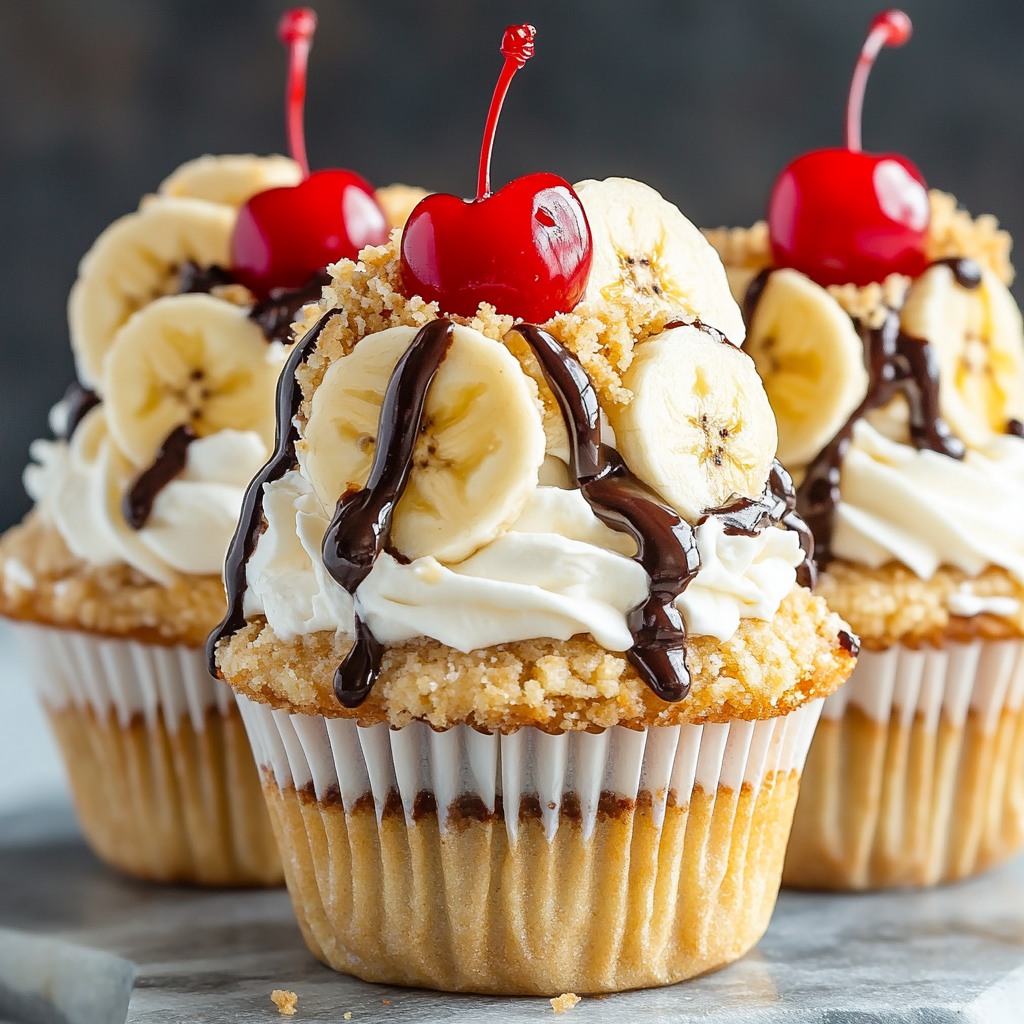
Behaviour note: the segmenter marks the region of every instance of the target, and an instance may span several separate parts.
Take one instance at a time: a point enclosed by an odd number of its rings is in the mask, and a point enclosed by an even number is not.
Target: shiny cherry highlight
[[[299,288],[326,266],[344,258],[355,259],[363,246],[384,244],[389,232],[386,218],[375,197],[372,186],[360,176],[349,170],[325,170],[310,174],[306,155],[303,123],[308,56],[316,26],[316,14],[308,7],[285,12],[278,26],[278,35],[289,51],[289,65],[286,110],[290,154],[303,171],[303,181],[295,186],[270,189],[253,196],[241,209],[231,239],[232,268],[237,279],[262,299],[274,288]]]
[[[415,294],[440,305],[442,312],[472,317],[483,301],[518,319],[539,323],[573,308],[584,295],[592,261],[591,235],[582,203],[568,182],[554,174],[540,172],[518,178],[492,194],[490,190],[490,166],[496,125],[511,79],[534,53],[535,30],[530,24],[507,27],[500,48],[505,60],[489,109],[480,156],[476,199],[467,201],[450,194],[434,194],[423,199],[411,213],[402,234],[401,257],[403,287],[407,295]]]
[[[916,276],[926,268],[925,243],[930,216],[927,186],[921,173],[909,160],[896,154],[870,155],[861,151],[861,114],[866,81],[875,59],[884,46],[903,46],[913,31],[908,15],[893,8],[874,17],[853,74],[847,107],[846,148],[816,150],[795,159],[776,180],[769,203],[768,224],[773,257],[777,266],[797,269],[823,286],[850,283],[861,285],[883,280],[890,272]]]

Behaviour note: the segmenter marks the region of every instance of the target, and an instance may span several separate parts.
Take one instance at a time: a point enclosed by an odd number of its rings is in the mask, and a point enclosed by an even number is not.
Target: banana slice
[[[246,310],[206,294],[187,294],[157,299],[135,314],[117,334],[105,360],[103,387],[110,433],[119,447],[138,468],[150,465],[160,445],[174,428],[188,422],[200,437],[228,428],[257,431],[270,451],[273,445],[275,426],[274,394],[284,355],[282,348],[268,346],[260,329],[247,317]]]
[[[741,351],[691,326],[669,330],[638,346],[623,382],[635,395],[629,405],[614,405],[607,409],[618,447],[629,468],[693,525],[708,510],[720,507],[736,496],[755,498],[762,494],[775,455],[777,440],[775,418],[752,360]]]
[[[538,473],[545,454],[545,437],[539,410],[520,366],[504,346],[467,327],[456,326],[452,345],[427,394],[423,429],[417,442],[409,484],[395,512],[392,537],[398,549],[411,560],[428,554],[448,563],[461,561],[505,531],[517,519],[538,483]],[[300,452],[303,467],[324,506],[330,510],[348,488],[364,486],[372,464],[382,402],[393,369],[417,332],[413,327],[396,327],[363,338],[350,355],[333,362],[314,394]]]
[[[628,178],[609,178],[602,181],[586,180],[574,185],[585,210],[593,238],[593,262],[584,302],[622,304],[641,296],[667,308],[699,317],[704,323],[723,332],[735,345],[743,342],[745,330],[740,310],[733,298],[721,259],[702,233],[674,206],[648,185]]]
[[[376,189],[375,196],[384,212],[390,227],[403,227],[412,211],[419,202],[429,194],[426,190],[418,187],[399,184],[392,185]]]
[[[201,266],[228,265],[230,237],[236,217],[233,208],[193,198],[153,197],[137,212],[118,219],[102,233],[80,263],[79,274],[69,296],[68,311],[70,333],[79,379],[87,386],[97,390],[103,378],[103,361],[116,333],[134,312],[159,297],[176,290],[178,268],[188,259]]]
[[[254,195],[271,188],[297,185],[302,179],[301,169],[295,161],[281,155],[261,156],[249,155],[206,155],[184,163],[163,181],[159,188],[160,195],[195,198],[239,208]]]
[[[864,361],[863,344],[849,316],[830,293],[794,269],[781,269],[770,274],[752,319],[744,346],[763,381],[778,427],[778,459],[789,469],[806,465],[833,438],[864,399],[869,383]]]
[[[1010,292],[991,270],[983,267],[981,285],[975,289],[961,288],[948,265],[935,264],[911,285],[900,319],[905,333],[930,341],[936,349],[940,366],[940,411],[955,434],[971,447],[984,447],[995,434],[1005,433],[1009,418],[1024,420],[1024,329],[1021,314]]]

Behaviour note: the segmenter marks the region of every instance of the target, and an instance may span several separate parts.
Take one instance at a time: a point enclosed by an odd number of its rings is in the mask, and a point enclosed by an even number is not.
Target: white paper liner
[[[519,808],[522,797],[537,797],[548,840],[556,835],[563,801],[570,793],[579,799],[584,840],[593,833],[602,792],[633,802],[640,791],[651,793],[654,823],[660,829],[670,793],[677,805],[686,805],[695,786],[712,793],[720,786],[738,791],[745,782],[756,790],[768,773],[802,769],[823,703],[816,700],[787,715],[762,721],[630,729],[619,726],[597,733],[573,732],[551,735],[529,726],[509,735],[480,733],[463,724],[439,733],[420,722],[395,730],[384,724],[361,728],[351,721],[277,711],[239,695],[238,703],[258,765],[272,774],[279,788],[312,786],[319,800],[338,791],[347,814],[364,794],[372,793],[379,824],[390,792],[400,794],[408,826],[412,826],[415,799],[423,791],[435,794],[440,829],[445,832],[451,804],[463,794],[474,794],[492,814],[500,795],[504,808]],[[510,843],[516,843],[520,814],[503,814]]]
[[[926,646],[916,650],[898,644],[882,652],[862,651],[852,674],[846,683],[825,700],[821,717],[832,720],[841,719],[849,705],[856,706],[873,720],[883,723],[898,715],[902,725],[909,726],[919,715],[928,731],[936,731],[941,716],[956,728],[963,725],[969,710],[975,712],[985,732],[994,732],[1003,710],[1017,711],[1024,697],[1024,640],[976,640],[969,643],[948,643],[942,649]]]
[[[228,685],[208,674],[204,651],[181,646],[163,646],[131,640],[105,638],[78,631],[22,622],[10,622],[24,652],[24,657],[42,703],[54,711],[73,705],[82,709],[90,707],[98,718],[105,718],[114,707],[120,724],[126,727],[136,715],[143,715],[148,726],[154,726],[161,716],[169,732],[176,733],[179,721],[187,714],[195,731],[204,731],[207,710],[215,706],[223,713],[229,712],[234,694]]]

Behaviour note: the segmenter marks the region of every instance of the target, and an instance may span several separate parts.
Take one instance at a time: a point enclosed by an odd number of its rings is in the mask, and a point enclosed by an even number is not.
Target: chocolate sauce
[[[394,512],[405,490],[412,468],[414,448],[421,431],[426,397],[436,373],[446,357],[454,336],[454,323],[444,318],[431,321],[417,333],[391,375],[382,405],[373,462],[365,487],[341,495],[334,517],[325,534],[322,549],[325,568],[339,584],[353,594],[372,569],[378,555],[389,546]],[[336,673],[334,683],[335,693],[341,705],[351,708],[363,703],[378,676],[383,649],[357,614],[355,643]]]
[[[245,626],[246,621],[243,611],[243,600],[246,587],[246,565],[254,550],[263,526],[264,485],[280,478],[295,466],[295,445],[300,436],[294,421],[302,400],[301,388],[295,376],[298,367],[304,363],[313,350],[321,333],[338,310],[330,310],[317,323],[292,349],[279,377],[276,395],[276,429],[275,450],[270,459],[247,487],[238,523],[227,553],[224,574],[228,608],[223,620],[210,635],[205,649],[210,673],[217,676],[216,649],[221,640],[234,634]]]
[[[186,260],[179,268],[178,294],[209,293],[215,287],[229,285],[236,283],[231,271],[216,264],[205,267],[201,267],[192,260]]]
[[[527,341],[537,358],[562,413],[570,438],[570,470],[596,516],[609,527],[632,536],[639,549],[635,559],[648,572],[651,593],[645,602],[629,614],[627,622],[635,642],[626,655],[646,683],[663,701],[679,701],[689,693],[690,677],[686,662],[686,634],[683,619],[673,603],[699,571],[699,557],[692,529],[672,508],[660,500],[628,470],[618,452],[600,442],[599,406],[596,391],[581,364],[548,333],[533,325],[517,325],[514,329]]]
[[[845,651],[855,657],[859,654],[861,645],[859,637],[845,629],[840,629],[838,636],[839,644]]]
[[[978,288],[982,281],[982,273],[980,265],[974,259],[967,257],[954,257],[935,261],[934,265],[944,265],[950,268],[958,285],[966,289],[971,290]]]
[[[1024,424],[1018,419],[1012,418],[1008,420],[1006,428],[1006,433],[1015,436],[1024,437]]]
[[[70,440],[75,431],[84,418],[95,406],[99,405],[101,400],[95,392],[86,388],[76,380],[68,386],[63,397],[63,401],[66,406],[66,419],[63,431],[60,435],[64,440]]]
[[[291,289],[280,288],[272,289],[268,298],[257,303],[252,309],[249,316],[263,331],[268,341],[291,342],[291,326],[300,308],[308,303],[316,302],[320,299],[323,287],[331,282],[331,278],[325,269],[314,274],[307,283],[299,288]]]
[[[793,523],[791,529],[809,528],[813,535],[815,556],[820,566],[832,559],[831,545],[836,509],[840,500],[839,484],[842,464],[851,443],[855,424],[872,410],[884,406],[898,393],[904,395],[910,408],[910,439],[916,448],[931,450],[958,460],[964,457],[964,446],[951,432],[939,410],[939,366],[934,348],[928,341],[910,336],[901,330],[899,311],[889,308],[882,326],[870,330],[854,318],[862,343],[870,381],[866,396],[838,433],[810,464],[797,494],[797,508],[806,525]],[[974,260],[962,258],[938,261],[949,266],[964,287],[976,287],[980,280],[980,270]],[[749,285],[744,302],[744,317],[749,327],[771,269],[760,272]]]
[[[150,516],[156,498],[163,489],[186,468],[188,449],[197,436],[191,426],[184,424],[175,428],[167,437],[158,451],[151,466],[141,473],[122,497],[121,510],[125,522],[134,530],[141,530]]]

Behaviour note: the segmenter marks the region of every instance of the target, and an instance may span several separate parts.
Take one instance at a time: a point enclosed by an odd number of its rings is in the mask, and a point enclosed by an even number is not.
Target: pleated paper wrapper
[[[51,722],[65,762],[80,822],[94,852],[112,866],[142,879],[221,885],[278,885],[283,881],[280,861],[246,735],[230,687],[208,674],[203,651],[180,646],[163,646],[26,623],[13,623],[34,683]]]
[[[1024,844],[1024,640],[983,641],[916,648],[896,645],[883,652],[862,651],[852,676],[826,703],[808,759],[783,880],[789,886],[835,889],[865,889],[907,885],[922,886],[971,876],[1015,854]]]
[[[351,720],[288,713],[238,697],[262,777],[289,887],[307,943],[324,963],[367,980],[450,990],[512,994],[609,991],[675,982],[737,959],[760,939],[775,903],[801,770],[821,707],[819,700],[783,717],[763,721],[550,734],[529,726],[506,735],[480,733],[463,724],[438,732],[425,725],[359,727]]]

